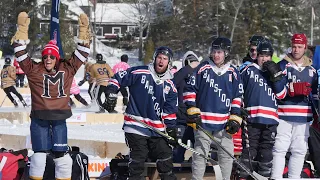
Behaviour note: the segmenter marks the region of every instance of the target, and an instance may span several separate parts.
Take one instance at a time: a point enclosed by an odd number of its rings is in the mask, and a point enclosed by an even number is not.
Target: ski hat
[[[307,47],[307,42],[308,44],[307,39],[307,38],[305,34],[302,33],[298,34],[300,33],[296,34],[293,35],[291,40],[292,44],[304,44],[305,46],[305,50]]]
[[[124,54],[120,57],[121,61],[122,62],[128,62],[128,55],[126,54]]]
[[[59,48],[57,45],[57,44],[56,40],[50,40],[48,44],[46,44],[42,52],[42,57],[46,55],[51,55],[55,56],[58,61],[60,59]]]

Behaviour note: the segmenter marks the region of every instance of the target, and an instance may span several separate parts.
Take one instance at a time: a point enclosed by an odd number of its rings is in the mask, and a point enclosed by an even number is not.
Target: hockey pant
[[[175,180],[176,178],[172,171],[173,167],[172,160],[172,150],[165,139],[162,137],[150,137],[142,136],[137,134],[129,133],[125,133],[126,142],[129,147],[130,151],[129,170],[129,180],[140,180],[145,178],[141,176],[144,171],[144,163],[149,157],[152,161],[156,161],[157,169],[162,180]]]
[[[96,96],[98,104],[100,108],[105,109],[103,104],[101,98],[102,93],[104,93],[105,97],[105,100],[109,95],[109,94],[107,90],[107,87],[102,85],[99,85],[97,88],[98,92],[97,97]]]
[[[92,92],[94,95],[94,89],[91,89],[96,87],[93,87],[93,83],[89,83],[88,93],[91,99],[92,100],[96,98],[92,96]]]
[[[233,159],[222,149],[218,146],[217,145],[218,151],[218,159],[219,167],[220,165],[222,171],[222,175],[225,180],[229,180],[231,175],[233,164]],[[212,142],[212,141],[203,131],[197,130],[198,131],[194,131],[195,136],[195,140],[194,149],[198,152],[204,154],[208,156],[210,150],[210,146]],[[195,154],[193,154],[192,159],[192,180],[202,180],[206,169],[206,159]],[[214,138],[226,149],[228,150],[230,154],[234,155],[234,145],[232,139],[232,135],[228,134],[224,129],[213,133]]]
[[[282,179],[283,172],[285,165],[285,155],[289,150],[292,154],[289,160],[288,169],[288,178],[299,179],[300,177],[304,162],[306,153],[307,153],[309,132],[309,122],[302,123],[296,122],[292,122],[286,121],[279,119],[279,124],[277,128],[277,134],[275,140],[275,144],[273,148],[273,162],[271,179]]]
[[[272,151],[275,141],[277,126],[276,124],[272,125],[253,123],[247,122],[248,135],[249,139],[249,150],[246,146],[246,139],[244,127],[242,133],[242,142],[243,148],[241,156],[241,160],[245,166],[253,171],[258,171],[256,172],[265,177],[270,177],[271,175],[272,162],[273,158]],[[240,178],[247,178],[250,176],[240,167]],[[249,157],[253,163],[253,159],[258,162],[250,164]],[[249,156],[249,152],[250,150],[250,158]],[[254,167],[251,169],[251,165]]]
[[[22,95],[18,92],[14,86],[11,86],[3,89],[6,94],[12,103],[15,104],[15,101],[11,94],[12,93],[16,95],[22,103],[23,100],[24,102]]]
[[[319,129],[315,128],[311,126],[309,132],[310,130],[310,135],[308,143],[309,146],[310,158],[311,159],[315,169],[317,173],[320,173],[320,156],[318,156],[320,153],[320,133]]]

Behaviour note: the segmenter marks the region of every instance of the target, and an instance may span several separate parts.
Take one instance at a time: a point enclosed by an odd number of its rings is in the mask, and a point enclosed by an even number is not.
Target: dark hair
[[[120,57],[121,61],[122,62],[128,62],[128,55],[124,54]]]
[[[174,65],[173,67],[172,65],[172,69],[177,69],[177,66]]]

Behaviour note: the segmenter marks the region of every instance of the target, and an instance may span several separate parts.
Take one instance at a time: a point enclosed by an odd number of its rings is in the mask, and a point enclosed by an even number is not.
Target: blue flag
[[[64,56],[64,55],[61,42],[60,35],[59,15],[60,1],[61,0],[52,0],[51,18],[50,23],[50,40],[55,39],[57,43],[57,45],[59,48],[59,53],[61,58],[65,57]]]
[[[318,70],[320,69],[320,46],[316,46],[315,51],[313,55],[313,67]]]
[[[316,46],[315,51],[313,55],[313,67],[317,70],[318,76],[318,93],[319,95],[320,87],[320,46]],[[319,113],[320,101],[318,101],[317,107],[314,107],[316,112],[319,118]],[[314,104],[313,102],[314,106],[316,106],[315,103]],[[320,121],[320,119],[317,120]]]

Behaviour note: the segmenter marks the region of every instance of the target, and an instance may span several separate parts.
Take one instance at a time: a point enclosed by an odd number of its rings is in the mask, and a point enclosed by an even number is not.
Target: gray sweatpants
[[[218,151],[218,162],[220,166],[224,180],[230,180],[231,172],[232,172],[233,160],[227,153],[218,146],[217,145]],[[197,152],[202,153],[208,156],[210,148],[210,143],[211,145],[212,141],[206,134],[199,130],[198,130],[194,132],[195,138],[195,142],[194,147]],[[206,160],[203,158],[195,154],[193,154],[192,159],[192,180],[202,180],[205,172],[206,166]],[[234,145],[232,140],[232,136],[229,134],[223,129],[223,130],[215,132],[213,132],[213,135],[216,141],[217,141],[226,149],[230,152],[230,154],[234,155]]]

